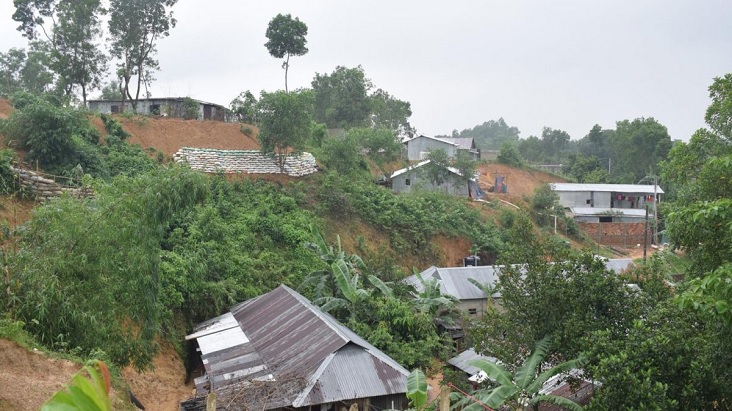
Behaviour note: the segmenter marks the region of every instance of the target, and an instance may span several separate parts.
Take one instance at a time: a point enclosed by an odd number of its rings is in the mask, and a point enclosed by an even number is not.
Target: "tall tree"
[[[658,163],[666,158],[672,146],[671,138],[665,126],[652,118],[638,118],[632,121],[626,120],[616,122],[616,129],[609,140],[611,154],[613,161],[612,174],[620,182],[634,184],[650,173],[658,173]]]
[[[452,172],[447,168],[450,167],[450,161],[445,150],[440,148],[438,149],[430,149],[428,156],[429,163],[423,166],[421,171],[425,177],[434,185],[437,186],[441,185],[449,180],[452,174]]]
[[[397,135],[403,138],[410,138],[414,136],[414,131],[408,120],[412,114],[410,102],[408,102],[396,99],[387,92],[381,89],[377,89],[374,93],[370,95],[371,109],[371,119],[372,127],[377,128],[384,128],[395,131]]]
[[[601,125],[595,124],[587,135],[578,141],[578,151],[587,156],[594,156],[598,158],[603,166],[608,166],[607,169],[611,169],[612,167],[610,156],[609,140],[614,132],[613,130],[602,129]]]
[[[509,232],[514,249],[505,250],[503,262],[529,262],[521,265],[507,265],[500,270],[498,289],[501,293],[501,310],[487,315],[468,330],[468,334],[476,344],[476,351],[498,358],[506,363],[513,364],[519,361],[522,350],[528,349],[533,342],[548,334],[553,336],[550,352],[556,356],[552,358],[568,359],[577,357],[586,347],[582,342],[582,337],[595,330],[611,329],[614,335],[622,335],[625,329],[636,317],[639,300],[631,298],[631,294],[616,274],[606,269],[605,262],[588,253],[579,256],[573,255],[549,242],[542,244],[530,238],[534,235],[531,225],[524,219],[517,221]],[[547,254],[553,256],[554,262],[546,261]],[[519,243],[520,238],[526,238],[527,242]]]
[[[473,137],[478,147],[483,149],[496,150],[500,148],[504,143],[509,142],[513,144],[518,142],[520,133],[519,129],[508,125],[502,117],[498,121],[492,120],[488,121],[476,126],[471,129],[465,129],[458,133],[457,130],[453,131],[452,137]]]
[[[106,56],[97,45],[102,35],[100,15],[104,13],[100,0],[13,0],[16,10],[12,18],[22,24],[17,29],[30,40],[38,39],[39,29],[51,45],[51,58],[50,67],[59,77],[59,86],[66,95],[71,95],[77,87],[81,89],[81,96],[84,103],[89,92],[100,87],[103,75],[106,70]],[[47,20],[52,22],[50,27],[46,28]]]
[[[291,14],[284,15],[279,14],[270,21],[266,32],[266,36],[268,40],[265,45],[271,55],[276,58],[286,58],[282,66],[285,71],[285,91],[288,92],[288,85],[287,81],[289,66],[289,60],[291,56],[302,56],[308,52],[306,36],[308,31],[307,25],[296,17],[293,19]]]
[[[22,49],[12,48],[6,53],[0,53],[0,97],[6,98],[23,88],[22,83],[21,72],[26,60],[26,52]]]
[[[309,135],[312,119],[310,112],[309,99],[299,93],[290,93],[278,91],[273,93],[262,93],[258,104],[259,120],[258,118],[259,132],[258,137],[260,141],[262,152],[267,153],[273,153],[277,156],[279,165],[283,169],[288,149],[298,150]]]
[[[544,160],[553,162],[555,164],[560,162],[568,147],[570,140],[570,136],[567,132],[557,129],[553,129],[549,127],[544,127],[542,133],[541,139],[544,152]]]
[[[732,140],[732,73],[728,73],[721,77],[715,77],[713,84],[709,87],[710,97],[712,102],[708,108],[705,117],[707,123],[711,129],[728,140]]]
[[[173,17],[173,12],[168,10],[176,4],[178,0],[110,0],[110,7],[109,31],[111,38],[111,55],[119,60],[117,67],[117,74],[121,83],[123,111],[126,98],[130,100],[133,110],[136,111],[142,87],[147,88],[153,80],[152,73],[159,69],[159,63],[154,57],[157,52],[157,43],[161,38],[169,36],[171,29],[175,27],[176,21]],[[149,94],[145,91],[145,98]],[[133,78],[137,79],[134,85]]]
[[[315,95],[315,109],[314,116],[316,121],[326,124],[330,128],[346,128],[367,126],[371,110],[371,103],[368,93],[372,86],[370,80],[366,78],[365,73],[362,67],[348,68],[339,65],[331,74],[323,74],[317,73],[311,84]]]

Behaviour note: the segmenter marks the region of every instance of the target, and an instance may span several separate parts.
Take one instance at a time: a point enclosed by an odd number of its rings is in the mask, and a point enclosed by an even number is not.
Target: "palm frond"
[[[543,372],[532,382],[530,386],[526,388],[526,391],[534,393],[539,391],[546,381],[558,374],[582,367],[586,361],[585,357],[581,357],[576,359],[570,360],[559,364]]]
[[[344,300],[340,298],[326,297],[318,300],[324,300],[324,304],[320,306],[320,309],[325,312],[331,312],[335,310],[347,307],[348,303]]]
[[[486,374],[490,379],[495,381],[499,384],[504,385],[514,385],[514,384],[511,378],[511,374],[502,366],[493,362],[483,359],[474,359],[467,362],[471,365],[479,368],[486,373]]]
[[[356,288],[353,283],[349,268],[343,259],[338,259],[330,265],[337,284],[341,292],[347,300],[353,302],[356,297]]]
[[[482,392],[476,393],[475,398],[479,400],[482,403],[491,408],[498,408],[520,391],[521,390],[513,384],[509,385],[501,385],[485,393]],[[477,406],[481,404],[473,404]],[[483,407],[480,408],[484,411]]]
[[[377,277],[373,275],[368,275],[367,277],[370,283],[380,291],[384,295],[389,298],[393,298],[393,292],[391,288],[387,284]]]
[[[515,377],[516,384],[523,389],[526,389],[529,384],[536,378],[537,368],[543,361],[547,353],[551,343],[551,336],[547,336],[536,342],[531,354],[520,367],[516,370]]]

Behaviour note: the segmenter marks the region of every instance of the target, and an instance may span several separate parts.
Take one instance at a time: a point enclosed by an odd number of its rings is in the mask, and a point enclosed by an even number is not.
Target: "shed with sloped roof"
[[[407,157],[409,161],[422,161],[427,159],[430,151],[439,149],[444,150],[448,158],[454,158],[460,145],[455,142],[444,139],[421,135],[420,135],[403,142],[406,150]]]
[[[180,404],[183,410],[189,411],[205,409],[205,396],[210,392],[217,393],[217,409],[258,409],[299,408],[318,406],[325,410],[337,404],[348,406],[356,402],[362,410],[371,406],[381,409],[394,407],[399,408],[406,404],[406,377],[409,372],[392,359],[290,288],[282,285],[271,292],[232,307],[228,313],[198,325],[187,339],[198,342],[205,374],[195,380],[197,396]],[[220,408],[218,404],[230,404],[225,408]]]

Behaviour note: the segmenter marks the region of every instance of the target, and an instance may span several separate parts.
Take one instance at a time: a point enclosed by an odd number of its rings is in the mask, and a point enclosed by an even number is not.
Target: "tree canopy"
[[[58,87],[68,96],[72,94],[76,88],[80,88],[83,103],[85,103],[89,92],[100,87],[103,76],[106,70],[107,56],[95,45],[102,38],[102,32],[100,16],[104,11],[100,0],[63,1],[59,0],[15,0],[14,5],[16,9],[12,18],[20,23],[18,30],[30,40],[36,40],[41,32],[50,46],[50,55],[49,68],[58,75]],[[49,19],[52,25],[46,28]]]
[[[308,52],[306,36],[308,32],[307,25],[296,17],[294,18],[290,15],[277,14],[269,23],[265,34],[268,40],[265,44],[265,46],[271,55],[276,58],[286,58],[282,66],[285,71],[285,91],[288,91],[287,77],[289,68],[289,60],[291,56],[302,56]]]
[[[348,68],[339,65],[331,74],[324,74],[316,73],[312,86],[315,98],[315,107],[314,116],[316,121],[326,124],[330,128],[340,128],[363,127],[368,125],[369,116],[371,112],[371,103],[368,94],[372,86],[371,82],[366,77],[362,67]]]
[[[279,91],[272,93],[263,93],[258,103],[259,119],[258,124],[260,129],[258,136],[263,153],[273,153],[277,156],[280,167],[284,167],[284,161],[289,149],[299,150],[305,140],[310,134],[310,129],[312,121],[307,96],[299,93],[290,93]]]
[[[178,0],[110,0],[110,16],[108,25],[111,38],[110,50],[113,57],[118,60],[116,76],[119,80],[123,103],[129,99],[134,111],[138,110],[137,105],[142,89],[147,89],[153,80],[152,73],[159,68],[159,63],[155,58],[157,42],[162,38],[169,36],[170,31],[177,23],[173,16],[173,12],[168,10],[176,4]],[[142,96],[149,97],[146,90]],[[136,84],[133,84],[133,78],[136,78]]]

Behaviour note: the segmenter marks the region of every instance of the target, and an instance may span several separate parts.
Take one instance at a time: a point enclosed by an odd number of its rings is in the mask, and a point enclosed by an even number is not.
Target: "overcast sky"
[[[227,106],[242,90],[269,91],[285,88],[281,61],[270,56],[264,46],[267,23],[278,13],[291,13],[308,25],[308,55],[291,58],[289,88],[309,87],[315,73],[331,73],[337,65],[352,67],[361,64],[374,85],[412,104],[411,124],[425,135],[447,134],[503,117],[508,124],[520,128],[522,138],[540,134],[544,126],[566,130],[575,139],[583,138],[595,123],[611,129],[618,120],[652,116],[667,127],[672,138],[686,140],[704,124],[703,117],[709,102],[707,89],[713,78],[732,71],[732,1],[616,0],[603,2],[584,0],[520,1],[419,1],[375,0],[356,2],[337,0],[290,1],[180,0],[173,10],[179,24],[158,46],[161,69],[152,88],[153,96],[187,96]],[[4,0],[0,6],[0,52],[26,44],[12,19],[12,2]]]

